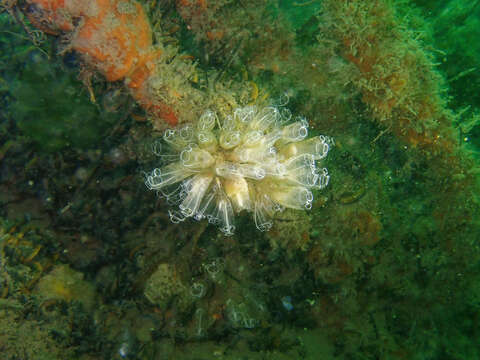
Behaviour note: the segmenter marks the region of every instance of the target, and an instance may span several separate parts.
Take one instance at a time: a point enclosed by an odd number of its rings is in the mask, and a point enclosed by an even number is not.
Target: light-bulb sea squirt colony
[[[169,129],[164,132],[163,139],[170,151],[160,156],[165,164],[146,175],[146,184],[149,189],[158,191],[171,205],[178,205],[178,209],[169,211],[172,222],[180,222],[190,217],[199,220],[206,218],[209,222],[218,225],[223,234],[230,235],[235,231],[234,215],[244,210],[252,212],[257,228],[262,231],[268,230],[272,225],[273,214],[286,208],[302,210],[311,209],[313,198],[312,189],[325,189],[329,180],[327,169],[319,166],[319,161],[325,158],[329,150],[330,139],[322,135],[307,139],[308,131],[308,122],[303,118],[297,117],[294,121],[290,121],[291,113],[285,108],[270,106],[260,108],[256,106],[237,107],[232,114],[221,120],[213,111],[205,111],[195,126],[189,125],[174,130]]]

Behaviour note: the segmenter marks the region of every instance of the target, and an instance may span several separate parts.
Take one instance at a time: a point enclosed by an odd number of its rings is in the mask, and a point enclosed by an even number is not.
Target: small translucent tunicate
[[[195,313],[196,329],[196,333],[194,334],[198,337],[203,337],[205,332],[205,327],[204,329],[205,321],[205,315],[206,311],[202,308],[198,308]]]
[[[179,129],[179,135],[184,141],[188,142],[192,142],[194,138],[194,129],[189,125],[187,125]]]
[[[290,97],[287,92],[283,92],[278,98],[276,102],[277,106],[282,107],[287,105],[290,99]]]
[[[228,299],[226,303],[227,306],[226,311],[227,317],[231,324],[235,328],[244,328],[251,329],[257,326],[258,320],[251,316],[244,302],[237,305],[232,299]]]
[[[292,301],[292,300],[290,296],[285,296],[281,298],[281,301],[284,308],[288,311],[292,311],[294,307],[293,308]]]
[[[214,281],[218,280],[224,269],[224,260],[220,258],[218,258],[208,263],[203,265],[203,266],[205,270]]]
[[[200,118],[197,125],[198,129],[203,131],[208,130],[212,130],[214,127],[217,119],[216,115],[213,111],[209,110],[208,110],[204,112],[204,113]]]
[[[240,123],[245,124],[249,123],[253,118],[257,109],[253,106],[245,106],[247,107],[238,108],[234,111],[234,115],[235,117]]]
[[[169,210],[169,217],[172,222],[172,223],[176,224],[181,222],[185,220],[185,216],[180,212],[179,211],[175,211]]]
[[[244,327],[248,329],[252,329],[256,327],[257,323],[257,320],[253,318],[245,318],[243,322]]]
[[[128,358],[132,356],[132,353],[134,345],[134,337],[132,333],[129,328],[124,328],[120,336],[120,343],[117,351],[119,356],[122,358]]]
[[[201,282],[195,282],[191,285],[190,290],[190,294],[195,298],[202,298],[206,293],[206,285]]]
[[[220,136],[220,146],[225,149],[231,149],[239,145],[241,141],[241,135],[239,131],[224,131]]]
[[[172,140],[176,134],[176,131],[172,129],[168,129],[164,132],[163,139],[168,142]]]

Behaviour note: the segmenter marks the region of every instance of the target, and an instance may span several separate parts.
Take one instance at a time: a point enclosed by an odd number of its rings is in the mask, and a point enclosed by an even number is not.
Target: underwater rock
[[[162,309],[166,309],[174,296],[188,297],[187,289],[178,276],[178,275],[174,266],[166,263],[162,263],[157,268],[157,269],[150,277],[147,281],[144,292],[145,297],[153,304],[156,305]]]
[[[87,311],[92,309],[95,303],[95,291],[93,285],[82,279],[85,275],[72,269],[67,265],[57,265],[51,272],[40,279],[33,292],[45,301],[59,300],[68,302],[77,301],[83,305]]]
[[[291,209],[286,209],[286,210],[277,216],[276,216],[274,224],[270,231],[265,234],[273,250],[282,249],[286,249],[289,256],[293,255],[296,250],[306,251],[310,244],[310,233],[312,226],[310,217],[305,213],[289,210]]]

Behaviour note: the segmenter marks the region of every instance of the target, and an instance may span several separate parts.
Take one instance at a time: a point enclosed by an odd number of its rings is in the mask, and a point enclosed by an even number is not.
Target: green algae
[[[101,111],[99,106],[90,101],[88,92],[77,78],[77,73],[69,69],[68,62],[75,63],[74,56],[64,62],[52,61],[51,52],[55,51],[53,42],[45,40],[37,45],[31,43],[28,37],[22,34],[22,28],[15,24],[3,13],[0,19],[0,46],[2,50],[2,66],[0,70],[4,94],[10,101],[6,103],[4,109],[6,117],[14,118],[17,125],[24,135],[33,141],[39,150],[53,152],[72,147],[84,149],[94,147],[101,139],[109,125],[117,118],[106,111]]]
[[[90,102],[86,93],[72,74],[68,74],[65,70],[40,58],[27,66],[12,86],[11,94],[17,101],[12,105],[11,110],[15,117],[20,130],[34,141],[40,149],[50,152],[59,151],[69,146],[79,148],[86,148],[94,146],[99,142],[109,121],[109,114],[101,114],[96,106]]]

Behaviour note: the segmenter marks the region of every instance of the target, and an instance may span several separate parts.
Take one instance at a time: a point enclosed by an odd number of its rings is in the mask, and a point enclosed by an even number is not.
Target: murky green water
[[[137,57],[129,73],[113,83],[105,80],[107,57],[99,59],[93,50],[85,51],[77,44],[82,28],[106,4],[93,0],[81,15],[73,15],[80,3],[45,11],[41,1],[1,1],[0,40],[0,359],[323,359],[479,359],[480,251],[479,184],[480,114],[479,39],[480,1],[389,1],[383,0],[263,1],[192,0],[142,1],[158,54],[144,65]],[[189,193],[202,191],[187,180],[208,172],[205,167],[191,167],[193,152],[205,148],[217,165],[226,159],[236,165],[217,171],[194,213],[199,218],[204,208],[209,220],[196,221],[181,207]],[[291,169],[287,157],[299,149],[307,127],[310,138],[323,135],[330,152]],[[101,18],[113,29],[136,7],[134,1],[116,1],[117,8]],[[189,174],[174,185],[163,187],[165,165],[178,161]],[[242,147],[248,142],[256,151],[237,153],[226,145],[226,130],[238,131]],[[206,110],[216,114],[211,130],[218,145],[202,142]],[[285,126],[303,120],[302,139],[287,140]],[[166,121],[178,118],[177,137],[165,137]],[[232,206],[233,231],[225,231],[226,202]],[[278,137],[267,147],[256,144],[253,136]],[[145,74],[147,86],[139,93],[131,83]],[[237,125],[247,110],[252,108],[251,125]],[[307,188],[301,198],[287,197],[293,187]],[[125,26],[127,45],[137,28]],[[161,111],[155,113],[147,102],[151,95]],[[311,169],[306,174],[317,183],[305,186],[305,165]],[[274,161],[289,170],[284,173],[269,166]],[[98,24],[91,30],[94,37],[106,31]],[[72,28],[59,30],[59,15]],[[255,177],[245,169],[255,159]],[[299,204],[308,210],[289,209],[287,204]],[[114,47],[118,34],[103,49]],[[261,125],[273,116],[275,124]]]

